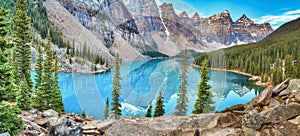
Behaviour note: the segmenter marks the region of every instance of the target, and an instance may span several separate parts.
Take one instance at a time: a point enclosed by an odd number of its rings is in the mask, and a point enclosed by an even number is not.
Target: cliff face
[[[123,48],[135,53],[130,56],[120,56],[126,60],[131,60],[137,58],[141,59],[142,54],[153,51],[172,56],[179,54],[185,47],[198,52],[209,51],[243,43],[249,43],[261,40],[273,31],[272,27],[268,23],[262,24],[256,24],[245,15],[244,15],[235,22],[231,19],[230,14],[227,10],[219,14],[214,15],[208,18],[200,17],[197,12],[193,16],[189,16],[185,11],[178,15],[176,14],[172,4],[163,3],[162,5],[157,5],[156,0],[88,0],[84,1],[80,0],[59,0],[59,2],[77,21],[94,35],[97,39],[99,44],[103,44],[113,55],[116,50],[116,46],[131,46],[129,47]],[[78,33],[69,34],[73,37],[77,37]],[[44,3],[48,1],[56,1],[54,0],[48,0]],[[63,27],[63,24],[57,24]],[[49,11],[52,11],[49,6]],[[125,52],[127,51],[119,50]]]

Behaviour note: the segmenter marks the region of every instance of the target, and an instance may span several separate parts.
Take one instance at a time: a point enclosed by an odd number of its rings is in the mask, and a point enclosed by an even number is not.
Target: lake
[[[122,116],[144,116],[149,103],[152,102],[153,107],[155,107],[155,99],[160,91],[163,92],[166,115],[172,115],[176,106],[177,96],[179,89],[180,81],[179,77],[180,73],[180,59],[150,59],[152,60],[142,61],[122,62],[120,71],[122,77],[121,84],[122,86],[120,100],[122,107]],[[102,74],[87,74],[65,73],[59,73],[59,84],[66,112],[75,112],[81,114],[84,108],[89,116],[93,116],[97,119],[103,118],[103,110],[104,112],[106,98],[108,97],[111,103],[112,82],[113,70]],[[212,87],[211,90],[214,96],[213,99],[215,102],[216,111],[220,111],[233,105],[246,103],[258,94],[264,88],[253,85],[249,80],[249,76],[240,75],[235,73],[220,71],[209,71],[210,80],[209,83]],[[189,104],[188,111],[189,115],[193,109],[193,105],[196,99],[197,85],[200,79],[200,70],[189,66],[188,69],[188,87],[187,85]],[[32,71],[32,78],[35,73]]]

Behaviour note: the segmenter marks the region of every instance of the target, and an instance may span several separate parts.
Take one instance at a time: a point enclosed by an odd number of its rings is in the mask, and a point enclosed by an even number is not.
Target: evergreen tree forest
[[[43,58],[43,52],[41,48],[41,42],[39,41],[37,45],[33,42],[33,31],[32,31],[30,18],[28,16],[28,7],[27,0],[16,0],[14,4],[7,4],[4,6],[14,6],[13,11],[15,12],[9,12],[8,10],[0,9],[0,78],[0,117],[0,133],[8,132],[12,135],[17,135],[23,128],[22,118],[17,117],[21,110],[28,110],[37,106],[40,110],[53,109],[61,113],[64,109],[61,96],[58,85],[58,71],[59,67],[55,55],[50,47],[50,35],[47,41],[49,41],[45,49],[46,56]],[[31,68],[31,47],[37,46],[38,53],[38,64],[36,65],[37,75],[35,79],[37,84],[33,85],[30,74]],[[47,94],[38,93],[42,90],[47,88]],[[42,98],[44,100],[37,104],[36,101]],[[41,104],[45,104],[42,109]]]
[[[300,28],[298,27],[300,24],[300,18],[295,20],[287,23],[283,25],[276,30],[269,36],[263,40],[259,42],[251,44],[236,46],[229,48],[208,53],[208,54],[201,55],[194,60],[194,64],[201,65],[202,60],[208,57],[209,63],[209,67],[216,68],[224,68],[228,69],[237,70],[259,76],[261,76],[263,82],[267,82],[269,78],[275,86],[286,78],[300,78]],[[225,53],[219,53],[223,51]]]
[[[35,107],[41,110],[53,109],[54,110],[60,113],[64,111],[64,107],[62,101],[62,97],[59,89],[58,82],[58,69],[59,71],[58,61],[56,58],[56,54],[52,51],[50,46],[51,42],[50,38],[50,34],[49,34],[46,46],[45,47],[45,52],[46,56],[45,59],[41,58],[40,63],[43,63],[43,65],[39,64],[37,64],[37,66],[41,66],[40,70],[41,74],[39,76],[37,72],[37,74],[36,81],[37,85],[35,93],[36,94],[35,103]]]

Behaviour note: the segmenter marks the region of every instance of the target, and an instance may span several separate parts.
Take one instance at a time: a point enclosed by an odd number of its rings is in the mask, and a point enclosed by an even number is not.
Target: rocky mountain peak
[[[175,12],[173,6],[171,3],[163,3],[160,7],[162,11],[167,11],[176,13]]]
[[[200,17],[198,13],[197,12],[193,15],[192,19],[200,19]]]
[[[238,23],[243,23],[247,26],[255,23],[244,14],[235,22]]]
[[[183,11],[180,15],[180,17],[188,17],[188,13],[187,15],[186,11]]]

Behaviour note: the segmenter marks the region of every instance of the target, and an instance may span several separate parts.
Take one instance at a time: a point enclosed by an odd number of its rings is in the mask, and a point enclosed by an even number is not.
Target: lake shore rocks
[[[203,135],[208,136],[238,136],[242,135],[271,136],[299,136],[300,128],[300,104],[299,100],[300,94],[300,79],[289,79],[274,87],[268,87],[261,93],[246,104],[229,108],[225,111],[220,113],[210,113],[185,116],[166,116],[154,118],[138,117],[127,117],[117,120],[92,120],[91,117],[83,117],[74,113],[59,115],[54,110],[49,110],[42,112],[33,109],[29,111],[23,111],[21,115],[24,121],[25,127],[21,134],[22,135],[41,135],[82,136],[96,136],[100,135],[107,136],[134,136],[138,135],[155,136],[199,136]]]

